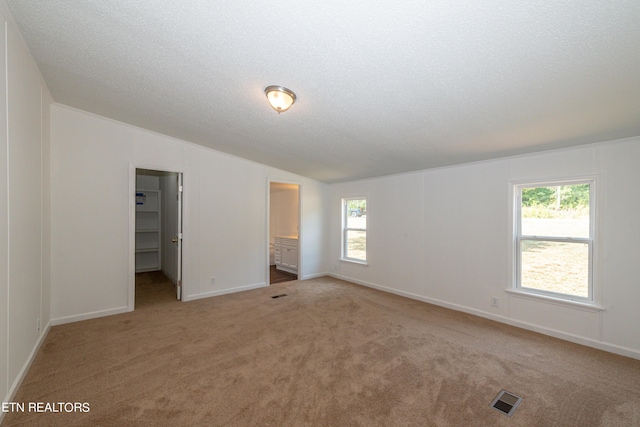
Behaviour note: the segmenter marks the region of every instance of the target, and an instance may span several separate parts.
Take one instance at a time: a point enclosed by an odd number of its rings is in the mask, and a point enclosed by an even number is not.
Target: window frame
[[[340,260],[359,264],[368,265],[368,246],[366,242],[364,251],[365,255],[365,259],[355,258],[347,256],[348,252],[348,240],[347,235],[349,231],[359,231],[365,233],[365,241],[368,242],[368,197],[366,196],[361,196],[357,197],[348,197],[342,198],[342,233],[341,256]],[[367,216],[366,228],[361,228],[347,227],[349,215],[348,202],[353,200],[364,200],[366,205],[365,215]]]
[[[548,299],[575,305],[591,307],[601,309],[596,302],[595,264],[596,232],[596,177],[591,176],[568,179],[562,179],[538,181],[528,181],[513,184],[514,215],[513,242],[514,276],[510,292]],[[530,236],[522,234],[522,190],[529,188],[567,186],[589,184],[589,237]],[[530,241],[562,243],[583,243],[588,245],[588,296],[584,297],[534,288],[525,287],[521,286],[522,274],[521,245],[523,241]]]

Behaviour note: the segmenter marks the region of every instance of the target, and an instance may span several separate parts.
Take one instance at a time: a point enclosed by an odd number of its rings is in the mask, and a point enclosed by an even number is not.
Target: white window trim
[[[597,268],[596,262],[597,258],[596,250],[598,241],[597,234],[597,218],[596,213],[597,209],[596,188],[597,177],[592,176],[544,180],[530,180],[511,183],[513,207],[512,216],[513,224],[511,242],[512,266],[512,284],[506,291],[516,296],[554,303],[561,305],[593,311],[600,311],[605,309],[600,305],[596,270]],[[552,186],[579,185],[577,184],[589,184],[590,191],[589,195],[590,201],[589,211],[590,219],[589,230],[590,238],[572,238],[544,236],[521,236],[521,189],[526,188]],[[521,276],[520,243],[523,240],[554,241],[558,242],[583,243],[588,244],[589,258],[588,284],[589,288],[587,298],[532,288],[520,287],[520,280]]]
[[[522,297],[525,299],[533,299],[549,303],[556,305],[580,309],[589,312],[595,312],[604,311],[604,307],[594,303],[571,300],[564,298],[560,298],[550,295],[545,295],[517,289],[506,289],[506,292],[518,297]]]
[[[340,261],[348,262],[363,265],[368,265],[368,245],[369,241],[368,226],[369,223],[368,218],[368,211],[369,209],[367,196],[359,196],[355,197],[346,197],[342,198],[342,204],[341,208],[342,214],[342,221],[341,254]],[[365,200],[367,204],[367,228],[347,228],[348,214],[348,209],[347,205],[349,200]],[[365,260],[355,258],[347,257],[347,231],[364,231],[366,234],[367,243],[365,251]]]

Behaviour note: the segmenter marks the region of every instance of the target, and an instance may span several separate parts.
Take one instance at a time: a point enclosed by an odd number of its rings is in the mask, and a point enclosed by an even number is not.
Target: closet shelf
[[[155,248],[144,248],[136,249],[136,253],[149,252],[156,252],[160,249],[157,247]]]
[[[136,224],[135,245],[135,272],[151,271],[161,270],[161,232],[160,228],[161,220],[161,214],[160,210],[161,204],[161,192],[158,190],[137,189],[135,194],[136,202],[136,216],[135,220]]]

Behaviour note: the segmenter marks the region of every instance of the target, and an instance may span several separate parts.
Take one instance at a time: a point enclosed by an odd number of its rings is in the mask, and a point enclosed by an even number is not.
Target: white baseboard
[[[640,351],[610,343],[599,341],[584,337],[548,328],[541,327],[537,325],[521,321],[504,318],[507,320],[503,322],[511,325],[560,339],[589,347],[608,352],[635,359],[640,360]]]
[[[431,304],[477,316],[546,335],[556,338],[593,348],[628,357],[640,360],[640,351],[593,339],[549,328],[544,327],[488,312],[483,311],[464,306],[419,295],[371,283],[332,273],[329,276],[364,286]]]
[[[64,317],[52,319],[50,324],[53,326],[96,318],[118,314],[125,313],[131,311],[127,306],[117,308],[99,311]]]
[[[255,284],[242,286],[203,293],[191,295],[186,296],[185,294],[183,297],[183,301],[189,301],[206,298],[228,294],[266,287],[268,285],[264,282]]]
[[[35,358],[35,357],[48,334],[53,323],[49,322],[39,337],[23,366],[19,372],[15,380],[9,389],[7,394],[2,402],[11,402],[24,379]],[[0,411],[0,424],[2,424],[5,414],[4,412]]]
[[[328,276],[328,273],[322,273],[317,273],[309,275],[306,275],[299,277],[299,280],[308,280],[316,278]]]

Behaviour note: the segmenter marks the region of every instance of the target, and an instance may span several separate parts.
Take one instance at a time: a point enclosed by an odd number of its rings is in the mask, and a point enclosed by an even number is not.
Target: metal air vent
[[[503,389],[493,401],[490,405],[490,407],[508,416],[512,416],[515,411],[521,402],[522,398],[504,390]]]

